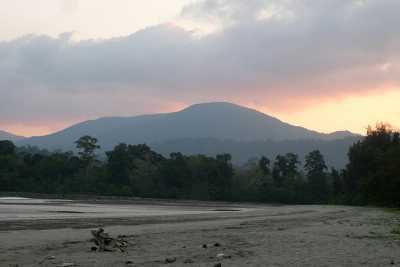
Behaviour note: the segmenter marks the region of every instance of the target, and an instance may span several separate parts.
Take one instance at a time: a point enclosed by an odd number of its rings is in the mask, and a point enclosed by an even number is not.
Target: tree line
[[[51,152],[30,148],[17,148],[11,141],[0,141],[0,192],[23,192],[61,194],[89,194],[184,199],[275,202],[284,203],[330,203],[353,204],[373,204],[393,206],[400,206],[400,133],[383,124],[369,129],[365,138],[351,146],[348,153],[349,163],[344,170],[328,169],[321,151],[315,150],[307,154],[302,165],[297,154],[291,153],[276,156],[273,160],[263,156],[256,160],[250,160],[245,166],[233,167],[230,154],[221,154],[214,157],[202,155],[184,155],[178,152],[165,157],[144,144],[132,145],[121,143],[106,153],[106,159],[100,160],[95,156],[99,147],[97,138],[85,135],[75,142],[78,153],[57,151]]]

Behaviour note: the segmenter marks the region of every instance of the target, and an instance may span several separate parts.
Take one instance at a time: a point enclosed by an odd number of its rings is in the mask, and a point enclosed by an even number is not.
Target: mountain
[[[8,132],[2,131],[0,129],[0,140],[4,140],[17,141],[22,139],[25,137],[15,135]]]
[[[193,105],[178,112],[130,117],[110,117],[87,121],[75,125],[56,133],[45,136],[28,138],[21,141],[18,145],[31,145],[49,149],[55,149],[70,150],[74,148],[74,141],[84,135],[90,135],[96,137],[104,150],[109,150],[118,143],[123,142],[131,144],[146,143],[165,151],[178,151],[179,143],[184,144],[184,140],[192,140],[190,153],[201,153],[202,149],[198,144],[203,140],[213,140],[217,147],[219,142],[228,141],[238,144],[261,142],[270,142],[286,146],[287,142],[292,141],[308,143],[312,140],[326,141],[355,136],[349,132],[340,132],[329,134],[325,134],[288,124],[258,111],[226,102],[216,102]],[[172,142],[176,146],[170,146]]]
[[[159,143],[151,144],[151,147],[156,151],[164,155],[168,155],[172,152],[180,152],[186,155],[195,154],[204,154],[212,156],[223,153],[228,153],[232,155],[232,159],[235,164],[242,165],[251,159],[258,158],[262,156],[266,156],[270,159],[274,159],[279,154],[285,154],[291,152],[298,154],[301,162],[304,163],[305,155],[311,151],[316,149],[320,150],[324,157],[328,166],[340,169],[344,167],[348,163],[347,153],[350,146],[361,139],[358,136],[354,137],[350,136],[342,139],[330,140],[307,139],[299,140],[293,140],[273,141],[269,140],[261,141],[245,141],[221,140],[209,138],[201,139],[186,139],[172,140]]]
[[[334,132],[327,134],[325,139],[328,140],[335,140],[342,139],[350,137],[359,138],[361,137],[361,135],[352,133],[353,132],[347,131],[338,131]]]

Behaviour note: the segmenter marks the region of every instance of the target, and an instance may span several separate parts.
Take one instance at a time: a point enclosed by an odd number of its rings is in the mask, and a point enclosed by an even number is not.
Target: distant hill
[[[232,155],[233,161],[236,164],[242,165],[250,159],[258,158],[263,155],[272,160],[279,154],[283,154],[291,152],[298,154],[301,161],[304,163],[304,158],[306,154],[315,149],[319,149],[323,155],[329,167],[344,168],[348,161],[347,154],[349,147],[356,142],[360,140],[360,137],[355,137],[351,136],[345,138],[333,140],[325,140],[309,139],[295,140],[273,141],[269,140],[265,141],[239,141],[211,139],[185,139],[173,140],[160,143],[151,144],[152,148],[162,154],[168,155],[172,152],[181,152],[186,155],[195,154],[204,154],[213,156],[222,153],[228,153]]]
[[[15,135],[8,132],[2,131],[0,129],[0,140],[4,140],[17,141],[22,139],[25,137]]]
[[[325,140],[334,140],[341,139],[345,138],[352,137],[358,138],[362,136],[361,135],[352,133],[353,132],[347,131],[338,131],[331,133],[327,134]]]
[[[179,151],[177,140],[202,140],[212,139],[220,142],[229,140],[235,144],[257,142],[276,142],[283,145],[290,141],[306,142],[312,140],[333,140],[356,136],[347,131],[328,134],[324,134],[301,127],[291,125],[258,111],[226,102],[196,104],[178,112],[130,117],[112,117],[82,122],[59,132],[45,136],[28,138],[21,141],[20,145],[31,145],[49,149],[57,149],[70,150],[74,148],[74,141],[84,135],[91,135],[97,137],[103,149],[108,150],[121,142],[132,144],[144,143],[157,145],[162,150]],[[201,147],[191,149],[191,153],[201,152]],[[176,148],[170,146],[171,142],[175,142]],[[199,142],[192,141],[192,146]]]

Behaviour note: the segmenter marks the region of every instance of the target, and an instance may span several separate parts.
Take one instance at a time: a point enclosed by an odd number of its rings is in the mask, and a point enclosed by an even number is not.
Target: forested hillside
[[[384,125],[380,125],[375,129],[369,129],[366,137],[352,146],[349,151],[349,163],[344,170],[328,169],[323,154],[318,150],[309,151],[302,163],[297,154],[291,153],[280,154],[273,158],[263,156],[248,162],[244,167],[233,167],[231,154],[219,154],[214,157],[202,155],[185,155],[178,152],[172,153],[167,157],[155,152],[146,144],[132,145],[121,143],[106,153],[106,159],[100,161],[96,156],[96,152],[100,147],[96,138],[84,135],[75,142],[79,154],[71,152],[50,152],[38,150],[19,149],[10,141],[0,141],[0,191],[13,191],[62,194],[90,194],[166,198],[241,201],[256,201],[290,203],[336,203],[393,205],[400,206],[400,133]]]

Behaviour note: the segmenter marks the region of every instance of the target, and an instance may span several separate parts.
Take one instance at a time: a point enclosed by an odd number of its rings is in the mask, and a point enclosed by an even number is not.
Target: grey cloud
[[[70,41],[68,33],[56,38],[32,35],[0,44],[0,123],[8,118],[32,120],[40,116],[49,117],[72,117],[83,113],[105,115],[123,108],[124,112],[140,113],[147,109],[145,104],[132,108],[125,99],[130,96],[143,102],[187,103],[215,99],[250,101],[265,101],[265,105],[284,107],[288,98],[314,98],[359,93],[376,88],[385,83],[399,85],[400,81],[400,15],[400,0],[367,0],[363,1],[337,0],[314,1],[302,0],[265,1],[261,0],[204,0],[183,8],[182,16],[208,20],[219,19],[230,22],[220,31],[197,39],[193,33],[168,24],[148,28],[125,37],[103,40]],[[94,94],[100,103],[113,95],[113,101],[99,110],[95,103],[88,104]],[[272,10],[271,16],[260,20],[258,14],[264,9]],[[42,106],[52,104],[51,112]],[[18,106],[22,98],[27,103]]]

